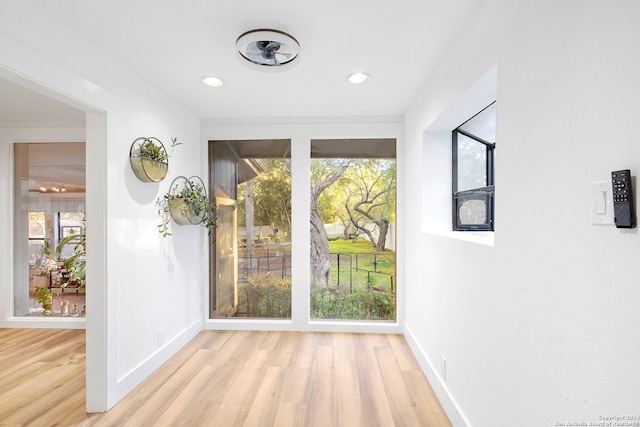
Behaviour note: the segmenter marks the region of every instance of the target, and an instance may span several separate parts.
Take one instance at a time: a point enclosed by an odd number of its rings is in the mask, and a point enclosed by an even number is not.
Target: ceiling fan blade
[[[246,53],[249,54],[256,54],[261,55],[264,50],[260,48],[261,47],[257,44],[260,42],[252,42],[247,45],[246,49]]]
[[[265,58],[261,52],[257,53],[253,53],[247,52],[245,56],[251,61],[257,63],[263,63]]]

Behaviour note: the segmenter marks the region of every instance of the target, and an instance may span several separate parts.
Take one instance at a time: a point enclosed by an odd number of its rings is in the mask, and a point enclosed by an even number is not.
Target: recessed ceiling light
[[[351,75],[347,76],[347,81],[352,84],[360,84],[365,82],[371,78],[369,74],[361,72],[356,72],[358,73],[349,74]]]
[[[237,56],[240,62],[248,67],[258,71],[273,72],[279,72],[291,69],[299,62],[300,45],[294,37],[282,31],[270,29],[256,29],[241,34],[236,41],[236,46]]]
[[[202,78],[202,83],[208,86],[217,88],[223,86],[223,82],[220,78],[213,77],[209,76],[211,77],[206,77]]]

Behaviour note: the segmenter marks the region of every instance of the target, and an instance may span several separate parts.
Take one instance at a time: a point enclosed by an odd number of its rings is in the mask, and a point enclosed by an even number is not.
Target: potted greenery
[[[144,182],[160,182],[165,178],[168,170],[168,160],[176,146],[182,144],[177,142],[177,138],[172,137],[171,152],[167,153],[166,149],[160,140],[154,137],[140,137],[133,141],[130,150],[130,161],[133,172],[138,178]]]
[[[70,283],[76,283],[79,288],[86,286],[86,233],[84,223],[80,233],[68,236],[60,240],[60,241],[56,247],[56,256],[58,259],[64,246],[72,242],[76,243],[75,245],[73,254],[64,261],[65,268],[69,274],[69,281],[61,286],[66,287]]]
[[[53,312],[53,298],[52,293],[50,288],[46,287],[37,287],[34,295],[36,302],[41,303],[43,308],[42,312],[44,316],[52,316]]]
[[[161,198],[157,199],[156,204],[159,208],[158,213],[161,218],[161,223],[158,225],[159,233],[164,237],[171,235],[168,228],[169,223],[171,219],[178,224],[183,225],[194,225],[201,224],[208,228],[215,227],[215,208],[210,202],[203,183],[199,177],[192,177],[188,179],[184,177],[180,176],[173,181],[169,191]]]

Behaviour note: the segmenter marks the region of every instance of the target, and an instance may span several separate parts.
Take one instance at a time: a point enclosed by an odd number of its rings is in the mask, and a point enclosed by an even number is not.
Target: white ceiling
[[[210,0],[171,1],[167,0],[33,0],[41,7],[84,40],[105,52],[202,118],[336,117],[401,115],[468,20],[481,0],[273,0],[269,1],[243,0],[230,1]],[[300,63],[294,69],[281,73],[264,73],[242,66],[236,58],[235,43],[240,34],[256,28],[272,28],[284,31],[295,37],[301,45]],[[372,75],[372,79],[363,85],[353,86],[346,83],[345,76],[356,71],[364,71]],[[223,79],[225,85],[219,89],[202,86],[200,78],[209,74]]]

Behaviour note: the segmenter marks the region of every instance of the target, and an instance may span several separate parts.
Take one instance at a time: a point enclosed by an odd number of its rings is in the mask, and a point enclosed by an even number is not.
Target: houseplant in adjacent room
[[[81,233],[70,235],[60,240],[60,241],[56,247],[56,257],[59,258],[64,246],[71,243],[75,243],[73,254],[63,261],[65,268],[69,274],[69,281],[63,284],[62,287],[66,287],[70,283],[75,283],[80,288],[85,287],[86,281],[86,229],[84,223],[81,229]]]
[[[161,198],[157,198],[158,213],[161,218],[161,222],[158,226],[159,233],[164,237],[171,235],[168,227],[171,219],[178,224],[183,225],[196,225],[201,224],[207,228],[215,227],[215,208],[210,202],[203,182],[200,178],[196,176],[189,178],[178,176],[173,182],[168,192]]]
[[[52,316],[53,312],[52,308],[53,306],[53,298],[51,289],[47,287],[37,287],[34,295],[36,302],[41,303],[43,308],[42,312],[44,316]]]

